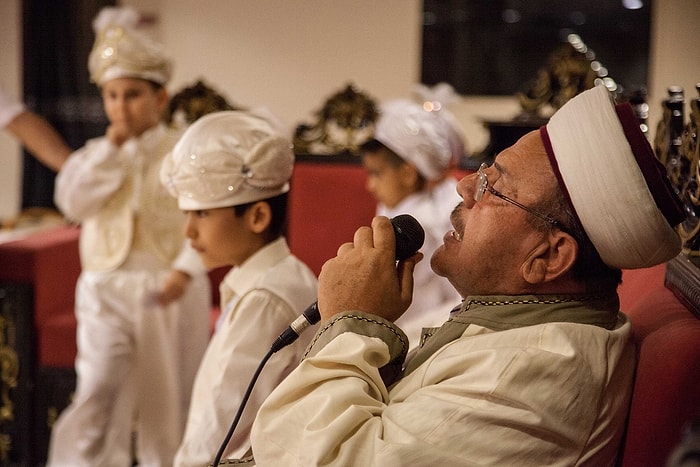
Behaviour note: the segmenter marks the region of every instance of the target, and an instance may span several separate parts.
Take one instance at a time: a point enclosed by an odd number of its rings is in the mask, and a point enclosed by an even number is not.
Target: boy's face
[[[362,163],[367,172],[367,177],[366,188],[375,198],[378,201],[390,208],[394,207],[405,198],[411,194],[417,191],[418,178],[418,174],[415,168],[410,164],[403,162],[396,164],[389,158],[391,157],[382,150],[374,152],[364,152],[362,155]]]
[[[161,115],[167,104],[167,93],[164,88],[155,89],[152,84],[145,80],[133,78],[118,78],[107,81],[101,88],[101,93],[106,114],[112,126],[119,127],[122,133],[132,137],[137,137],[147,130],[155,126],[159,123]]]
[[[241,264],[256,251],[258,239],[249,226],[248,215],[236,216],[233,206],[195,211],[186,211],[185,235],[189,238],[192,246],[199,254],[203,262],[207,268],[215,268],[225,266],[236,266]]]

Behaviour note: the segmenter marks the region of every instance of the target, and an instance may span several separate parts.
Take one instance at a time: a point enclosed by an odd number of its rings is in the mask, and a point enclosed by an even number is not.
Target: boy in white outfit
[[[211,294],[206,270],[196,252],[188,246],[180,228],[185,217],[159,181],[160,162],[181,136],[159,122],[168,99],[164,86],[170,75],[170,63],[164,58],[161,47],[134,29],[139,16],[132,10],[109,8],[102,11],[95,20],[96,42],[88,60],[91,78],[100,88],[109,124],[105,136],[92,140],[68,158],[56,178],[55,203],[67,217],[81,223],[80,249],[82,272],[76,288],[76,306],[78,355],[76,359],[77,388],[71,405],[61,414],[53,429],[48,464],[54,466],[132,466],[132,431],[136,433],[138,463],[143,466],[169,466],[183,435],[192,382],[207,343]]]
[[[317,297],[317,280],[312,271],[291,253],[283,235],[289,186],[294,160],[291,143],[277,132],[266,120],[245,112],[225,111],[208,114],[191,125],[162,166],[161,179],[186,213],[185,233],[207,267],[233,266],[220,285],[222,315],[197,374],[184,439],[174,460],[177,467],[209,465],[215,457],[235,417],[250,381],[275,340]],[[294,343],[271,356],[256,383],[240,420],[223,454],[228,457],[241,457],[250,449],[249,434],[257,409],[270,392],[297,366],[313,333],[306,333]]]
[[[383,103],[375,129],[374,138],[360,147],[363,164],[368,174],[367,188],[378,201],[376,214],[392,218],[400,214],[409,214],[416,218],[425,230],[425,241],[421,250],[428,258],[442,243],[442,236],[450,229],[449,212],[461,201],[456,189],[457,180],[448,173],[452,163],[464,154],[463,139],[452,123],[439,112],[426,110],[421,106],[409,100],[399,99]],[[412,304],[396,323],[407,334],[411,349],[419,347],[422,328],[438,326],[448,318],[450,310],[462,299],[448,280],[434,273],[426,261],[417,265],[414,277],[415,292]]]
[[[61,167],[72,151],[63,138],[45,118],[27,109],[25,105],[9,94],[0,85],[0,129],[5,130],[27,149],[26,150],[44,165],[54,171],[59,171]]]

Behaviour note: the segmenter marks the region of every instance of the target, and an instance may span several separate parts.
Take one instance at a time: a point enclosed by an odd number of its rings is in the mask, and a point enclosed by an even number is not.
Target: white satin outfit
[[[170,466],[183,434],[193,378],[207,344],[211,290],[206,271],[197,253],[188,246],[183,235],[184,217],[173,198],[161,186],[158,175],[161,160],[179,136],[161,125],[117,148],[104,138],[89,141],[85,147],[72,154],[57,177],[55,201],[66,216],[81,223],[80,254],[83,269],[76,288],[77,343],[78,353],[76,360],[77,386],[73,401],[60,415],[52,431],[48,465],[63,467],[129,467],[132,461],[132,434],[135,434],[137,458],[141,466]],[[157,305],[155,295],[173,268],[185,272],[191,277],[183,297],[165,307]]]

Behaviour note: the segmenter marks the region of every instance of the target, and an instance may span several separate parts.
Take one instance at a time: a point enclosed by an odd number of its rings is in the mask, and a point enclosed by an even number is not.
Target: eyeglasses
[[[474,199],[477,202],[481,201],[484,194],[487,190],[493,195],[524,210],[529,213],[549,223],[558,227],[563,230],[565,230],[559,221],[551,217],[539,212],[520,203],[489,186],[487,176],[484,170],[488,168],[488,164],[482,163],[477,172],[476,184],[475,188]]]

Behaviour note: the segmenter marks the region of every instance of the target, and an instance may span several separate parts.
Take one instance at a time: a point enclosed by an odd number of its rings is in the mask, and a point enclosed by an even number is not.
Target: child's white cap
[[[137,29],[140,16],[134,9],[127,7],[107,7],[102,9],[93,22],[96,39],[88,59],[88,67],[91,80],[100,86],[113,79],[122,78],[138,78],[148,80],[163,85],[170,79],[172,68],[170,60],[166,58],[162,45],[147,36]]]
[[[682,207],[666,176],[665,169],[656,158],[652,149],[642,132],[629,103],[616,105],[606,86],[596,86],[572,98],[554,114],[540,132],[547,153],[562,190],[569,199],[587,234],[603,261],[609,266],[622,269],[644,268],[670,260],[681,251],[680,238],[674,227],[684,219]]]
[[[407,99],[397,99],[385,103],[381,106],[379,118],[375,128],[374,139],[385,145],[404,160],[414,165],[422,176],[429,180],[438,180],[442,178],[453,160],[462,156],[464,152],[464,143],[460,134],[440,112],[426,110],[421,106]]]
[[[161,182],[178,201],[179,208],[183,210],[201,210],[233,206],[263,200],[287,192],[294,164],[294,156],[291,142],[280,134],[267,120],[244,111],[224,111],[208,114],[198,119],[187,129],[170,154],[164,159],[160,174]]]

